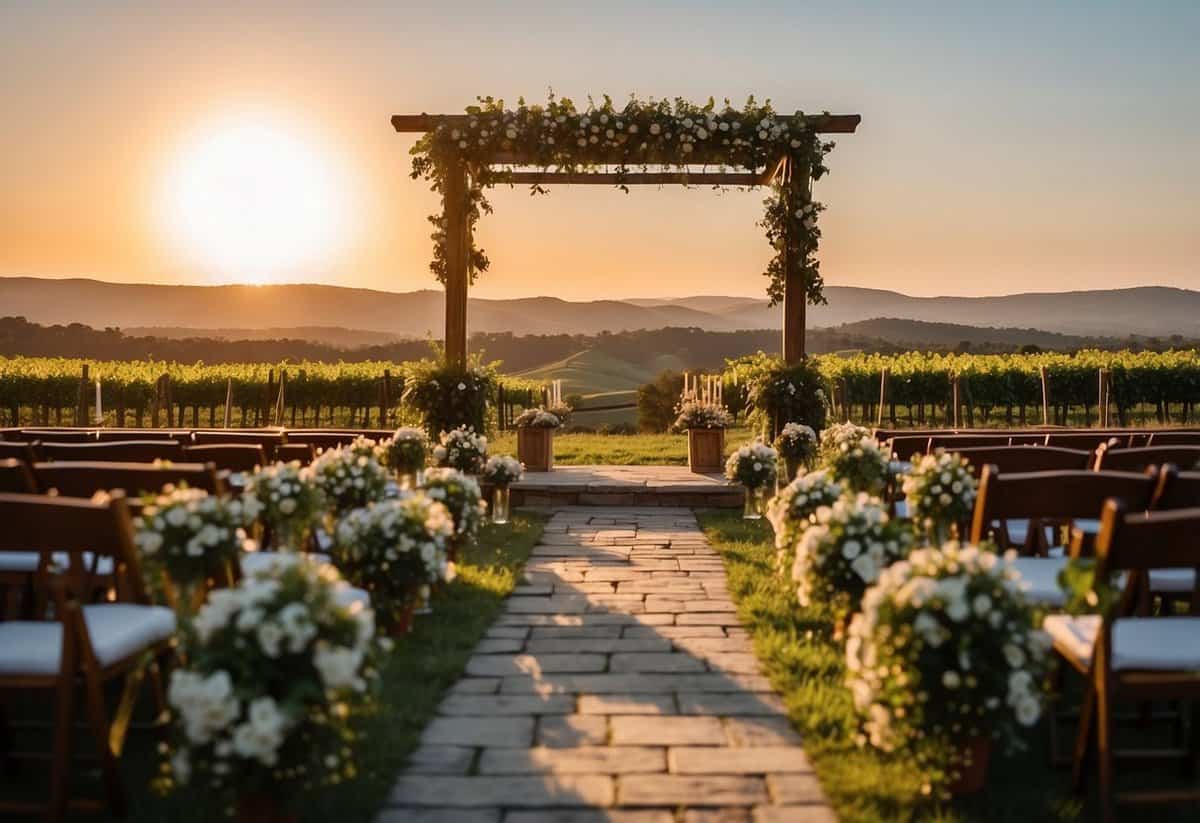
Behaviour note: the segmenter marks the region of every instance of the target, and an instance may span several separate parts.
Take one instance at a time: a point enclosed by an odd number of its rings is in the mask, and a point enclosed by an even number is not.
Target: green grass
[[[540,538],[547,516],[532,512],[518,512],[507,526],[485,526],[476,546],[464,552],[456,580],[434,596],[432,615],[417,617],[413,633],[398,642],[382,671],[381,699],[378,711],[362,722],[363,736],[356,756],[361,775],[353,782],[316,791],[305,797],[300,813],[304,821],[372,821],[445,690],[459,678],[470,654],[501,609],[504,598],[512,591],[530,551]],[[164,798],[149,789],[159,763],[155,749],[156,739],[148,730],[132,732],[121,764],[132,807],[126,820],[135,823],[221,820],[221,810],[205,795],[190,788]],[[41,799],[46,796],[40,767],[27,766],[17,778],[0,777],[0,795],[16,791]],[[99,797],[99,782],[90,779],[76,788],[76,796]],[[48,731],[26,746],[26,750],[48,746]],[[76,752],[88,752],[92,746],[90,739],[80,739]],[[83,770],[76,762],[75,774]]]
[[[640,385],[652,380],[660,369],[656,364],[641,366],[594,349],[588,349],[557,361],[517,373],[513,376],[534,380],[563,380],[563,394],[577,393],[585,395],[609,391],[634,390]]]
[[[577,433],[555,433],[554,444],[555,465],[687,465],[687,436],[683,434],[658,434],[612,435]],[[498,434],[489,440],[489,451],[493,454],[516,454],[516,432],[512,431]],[[726,432],[726,454],[754,437],[753,433],[746,427],[733,427]]]
[[[855,744],[856,721],[849,692],[844,686],[843,650],[831,637],[829,626],[815,612],[798,607],[793,588],[773,572],[774,549],[770,527],[762,521],[743,521],[737,513],[699,513],[702,528],[725,562],[730,590],[768,676],[785,701],[791,719],[802,735],[823,787],[842,823],[885,821],[937,821],[943,823],[974,821],[1069,821],[1098,819],[1098,810],[1092,802],[1085,804],[1069,792],[1069,770],[1052,768],[1047,763],[1046,722],[1041,723],[1027,738],[1027,750],[1010,757],[994,751],[987,788],[980,795],[948,806],[923,801],[918,793],[923,777],[901,754],[889,757]],[[1178,769],[1172,764],[1152,775],[1139,768],[1134,779],[1118,779],[1117,788],[1147,788],[1150,781],[1179,789]],[[1197,820],[1197,805],[1181,807],[1144,807],[1155,821]],[[1073,729],[1063,727],[1066,745],[1073,744]],[[1138,732],[1143,744],[1150,738],[1147,732]],[[1074,703],[1074,689],[1066,700]],[[1088,774],[1094,787],[1094,771]]]

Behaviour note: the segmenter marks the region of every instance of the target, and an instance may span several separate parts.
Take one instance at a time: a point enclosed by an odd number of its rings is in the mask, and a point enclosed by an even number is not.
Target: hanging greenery
[[[631,172],[662,166],[686,172],[691,165],[759,172],[787,156],[796,172],[791,179],[777,179],[771,185],[761,225],[776,253],[764,274],[770,279],[767,291],[773,305],[783,299],[787,259],[794,259],[804,278],[809,303],[823,303],[823,284],[816,255],[820,236],[817,220],[824,206],[809,199],[807,172],[815,180],[827,173],[824,157],[834,146],[809,127],[802,111],[788,118],[777,114],[768,101],[759,105],[752,96],[740,110],[726,100],[720,109],[711,97],[703,106],[683,100],[640,100],[633,96],[619,109],[607,95],[598,103],[590,98],[582,111],[570,99],[551,96],[545,105],[529,105],[521,98],[516,109],[506,109],[502,100],[486,97],[466,109],[466,125],[441,123],[413,146],[412,178],[428,180],[443,199],[443,212],[431,216],[435,249],[431,269],[439,281],[445,284],[447,259],[445,213],[448,173],[469,171],[462,207],[469,228],[473,229],[481,214],[492,210],[484,191],[497,183],[511,182],[509,170],[491,168],[508,156],[545,171],[578,172],[608,167],[618,175],[617,186],[628,192],[621,178]],[[473,241],[469,253],[470,282],[489,267],[488,257]],[[534,184],[530,193],[546,193],[545,187]]]

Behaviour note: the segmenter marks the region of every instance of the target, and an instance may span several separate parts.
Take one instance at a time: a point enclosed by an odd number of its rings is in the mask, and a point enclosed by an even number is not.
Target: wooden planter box
[[[725,434],[724,429],[688,429],[688,460],[689,470],[695,473],[721,473],[724,468],[724,456]]]
[[[518,459],[525,465],[526,470],[547,472],[553,469],[553,441],[554,429],[548,428],[522,427],[517,430]]]

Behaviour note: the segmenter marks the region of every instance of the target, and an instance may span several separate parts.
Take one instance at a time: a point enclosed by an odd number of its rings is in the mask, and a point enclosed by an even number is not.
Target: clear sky
[[[828,283],[889,288],[913,294],[987,294],[1155,284],[1200,287],[1200,1],[1064,2],[636,2],[227,2],[0,0],[0,275],[89,276],[120,281],[207,282],[262,279],[333,283],[400,291],[431,287],[427,215],[436,205],[425,184],[408,179],[410,139],[389,129],[392,112],[458,112],[478,94],[541,99],[549,87],[577,99],[592,94],[772,99],[778,108],[863,114],[859,134],[841,137],[816,195],[826,203],[822,265]],[[569,298],[763,293],[762,269],[770,253],[759,227],[761,192],[635,189],[629,196],[603,187],[575,187],[532,200],[524,190],[495,192],[496,214],[483,218],[478,236],[494,262],[473,293],[491,297],[549,294]],[[236,171],[242,145],[248,158],[278,161],[280,181],[257,204],[281,216],[279,224],[248,226],[205,182]],[[266,274],[227,250],[268,231],[296,237],[295,253]],[[214,226],[181,239],[172,210],[207,206]],[[325,204],[311,214],[293,205],[307,197]]]

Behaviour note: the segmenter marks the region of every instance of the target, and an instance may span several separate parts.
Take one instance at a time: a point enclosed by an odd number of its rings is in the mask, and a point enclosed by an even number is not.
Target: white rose
[[[954,690],[960,687],[961,683],[961,676],[955,671],[949,670],[944,672],[942,678],[942,685],[948,689]]]

